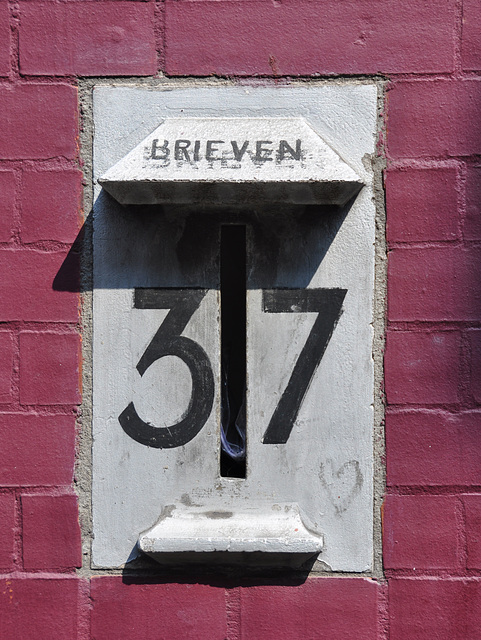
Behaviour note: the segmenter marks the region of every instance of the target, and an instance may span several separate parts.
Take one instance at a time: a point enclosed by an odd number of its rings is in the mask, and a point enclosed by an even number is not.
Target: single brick
[[[0,249],[0,299],[0,321],[8,321],[17,320],[74,322],[78,321],[79,294],[79,269],[78,262],[70,260],[70,254],[64,251],[46,252],[27,249]]]
[[[20,403],[30,405],[75,404],[80,401],[79,387],[80,383],[80,336],[76,333],[62,334],[47,332],[22,331],[20,335]]]
[[[12,376],[13,368],[14,346],[12,332],[4,331],[0,331],[0,403],[6,403],[11,402],[12,398],[11,394],[12,388]]]
[[[75,419],[73,415],[59,415],[51,416],[16,413],[2,413],[0,417],[0,486],[33,486],[66,485],[72,483],[75,453]]]
[[[122,637],[131,640],[156,640],[166,638],[225,640],[227,633],[224,589],[200,584],[164,584],[148,580],[124,579],[120,576],[93,578],[91,582],[92,618],[91,637],[101,640],[117,640]]]
[[[412,242],[453,240],[457,238],[459,222],[457,195],[457,171],[453,166],[431,169],[420,169],[392,170],[387,171],[386,181],[387,236],[389,242]]]
[[[421,410],[397,412],[387,410],[386,419],[386,435],[387,481],[388,485],[418,486],[423,485],[479,485],[479,471],[481,467],[481,411],[469,411],[455,414],[439,411],[429,411]]]
[[[15,518],[15,499],[13,494],[0,494],[0,571],[9,571],[13,569],[14,534]]]
[[[385,359],[385,371],[386,393],[389,404],[411,404],[432,405],[457,402],[460,379],[460,340],[458,332],[430,332],[388,331]]]
[[[97,75],[150,75],[156,73],[156,54],[154,34],[154,3],[116,2],[94,3],[65,3],[39,2],[22,4],[19,41],[20,55],[20,68],[22,73],[34,75],[69,75],[74,74],[86,76]]]
[[[7,242],[11,239],[15,223],[14,217],[15,195],[15,176],[13,171],[0,171],[0,242]]]
[[[475,79],[451,80],[428,80],[422,81],[404,81],[394,83],[387,95],[387,142],[389,157],[410,157],[468,155],[481,153],[481,138],[476,133],[476,123],[481,121],[481,80]]]
[[[5,639],[26,640],[43,640],[64,639],[75,640],[78,636],[78,579],[73,577],[66,577],[57,579],[47,578],[7,578],[0,579],[0,637]]]
[[[78,519],[78,512],[77,497],[73,495],[35,495],[23,495],[21,499],[22,506],[23,544],[23,564],[25,569],[67,569],[81,566],[82,559],[81,548],[81,537]]]
[[[0,76],[8,76],[10,71],[10,30],[9,7],[7,2],[0,2]]]
[[[474,71],[481,70],[481,46],[479,28],[481,21],[481,6],[478,0],[463,0],[462,42],[461,46],[462,66],[465,71]]]
[[[481,494],[470,494],[463,497],[465,510],[466,530],[467,554],[467,569],[481,570]]]
[[[407,569],[419,571],[437,569],[453,569],[460,568],[459,524],[456,517],[456,509],[457,499],[452,496],[388,495],[385,500],[384,507],[383,532],[384,569]]]
[[[465,608],[465,621],[464,628],[461,627],[460,639],[465,640],[465,638],[474,638],[479,637],[479,630],[481,626],[481,581],[479,579],[467,580],[464,584],[464,588],[463,592]]]
[[[435,0],[430,3],[407,2],[401,4],[395,0],[359,0],[342,4],[341,11],[337,0],[328,0],[321,3],[304,0],[285,0],[277,2],[266,0],[182,1],[166,0],[165,42],[166,70],[169,75],[281,75],[398,73],[448,71],[454,69],[454,2],[450,0]]]
[[[481,240],[481,167],[468,167],[467,171],[466,186],[466,217],[464,227],[464,239],[477,241]]]
[[[436,577],[421,579],[417,578],[391,579],[389,585],[390,640],[474,640],[479,637],[479,628],[481,624],[481,579],[453,579]]]
[[[468,331],[468,335],[470,344],[471,358],[471,390],[475,401],[479,404],[481,403],[481,329],[473,329]]]
[[[361,578],[308,578],[303,584],[286,586],[267,585],[241,588],[241,639],[246,640],[289,640],[295,638],[306,638],[346,640],[373,640],[378,637],[378,598],[380,590],[379,585],[374,581]]]
[[[0,157],[7,159],[39,159],[60,156],[74,159],[77,153],[78,136],[77,121],[78,117],[77,106],[77,89],[65,84],[15,84],[0,86]],[[44,40],[49,39],[44,35]]]
[[[27,171],[23,173],[21,199],[21,238],[24,243],[49,240],[70,243],[74,241],[81,223],[82,174],[78,171],[70,170],[63,171]]]
[[[481,260],[481,249],[472,246],[465,249],[450,246],[434,248],[398,248],[390,251],[388,263],[388,316],[390,321],[408,321],[479,320],[481,305],[481,281],[478,276],[478,266]]]

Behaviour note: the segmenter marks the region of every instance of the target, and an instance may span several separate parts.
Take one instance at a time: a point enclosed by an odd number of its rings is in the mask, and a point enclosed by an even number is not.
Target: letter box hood
[[[359,192],[363,185],[359,176],[316,132],[303,118],[167,118],[148,136],[98,179],[103,188],[121,204],[192,203],[286,202],[296,204],[321,204],[344,205]]]

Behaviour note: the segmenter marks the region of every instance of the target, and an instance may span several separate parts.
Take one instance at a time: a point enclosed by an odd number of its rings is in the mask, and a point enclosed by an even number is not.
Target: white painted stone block
[[[219,87],[150,89],[102,86],[94,90],[94,175],[114,197],[97,186],[94,210],[93,473],[94,566],[120,567],[141,549],[160,560],[165,552],[196,551],[207,556],[210,550],[319,553],[319,559],[336,571],[367,571],[372,564],[373,384],[372,335],[375,213],[368,157],[375,149],[377,95],[374,85],[330,85],[269,88]],[[234,223],[247,229],[246,324],[247,394],[247,477],[222,477],[219,464],[221,396],[220,226]],[[233,165],[231,140],[272,140],[272,145],[260,145],[275,156],[283,139],[294,150],[306,134],[319,153],[305,156],[305,167],[255,162],[247,155],[241,162],[242,179]],[[246,190],[242,199],[193,198],[202,181],[216,185],[216,175],[228,185],[236,182],[272,184],[288,196],[269,200],[265,191]],[[281,189],[288,183],[318,183],[351,185],[353,198],[332,200],[336,207],[325,207],[329,194],[302,202]],[[192,156],[164,167],[149,164],[148,150],[156,139],[162,141],[189,140],[191,153],[200,139],[198,168]],[[227,140],[224,162],[206,160],[207,140]],[[194,186],[170,203],[163,188],[176,181]],[[286,400],[294,378],[302,383],[287,429],[284,418],[294,403]],[[146,205],[133,207],[121,205],[114,199]],[[236,137],[229,134],[234,120]]]

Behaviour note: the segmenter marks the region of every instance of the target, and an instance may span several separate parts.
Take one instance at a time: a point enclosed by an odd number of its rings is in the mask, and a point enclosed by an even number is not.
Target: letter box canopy
[[[152,204],[173,203],[238,204],[253,202],[280,202],[296,204],[317,204],[344,205],[359,192],[363,185],[359,176],[316,132],[303,118],[168,118],[130,152],[107,171],[98,181],[120,204]]]

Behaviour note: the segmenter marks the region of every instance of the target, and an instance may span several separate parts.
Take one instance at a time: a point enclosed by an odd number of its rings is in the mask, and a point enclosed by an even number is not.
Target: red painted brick
[[[78,620],[78,580],[74,578],[49,579],[45,578],[8,578],[0,579],[0,637],[5,639],[26,640],[51,640],[56,639],[75,640],[78,636],[77,632]]]
[[[391,157],[413,157],[436,156],[468,155],[481,153],[481,138],[477,133],[477,123],[481,121],[481,81],[477,79],[443,80],[409,81],[395,83],[387,95],[387,134],[388,152]]]
[[[465,620],[461,620],[461,631],[464,632],[463,640],[466,638],[475,638],[479,637],[479,632],[481,625],[481,584],[479,579],[475,580],[467,580],[464,585],[463,596],[465,608]]]
[[[80,399],[79,387],[80,381],[79,377],[80,373],[79,363],[80,355],[80,338],[77,333],[67,334],[60,334],[56,333],[23,331],[20,335],[20,403],[25,404],[36,404],[41,405],[78,403]]]
[[[22,182],[21,203],[21,238],[24,243],[48,240],[70,243],[74,241],[81,223],[82,174],[78,171],[28,171],[24,173]]]
[[[63,75],[76,74],[85,76],[94,75],[150,75],[156,73],[156,55],[154,35],[154,3],[116,2],[94,3],[58,3],[46,2],[24,3],[21,10],[20,43],[20,68],[22,73],[34,75]]]
[[[481,261],[481,249],[473,247],[462,248],[450,246],[437,248],[400,248],[392,250],[389,255],[388,266],[388,316],[390,321],[405,321],[479,320],[481,316],[481,281],[478,275],[478,266]]]
[[[438,411],[410,411],[396,412],[388,411],[386,415],[386,427],[387,481],[389,485],[475,485],[480,483],[481,456],[481,411],[472,411],[455,414]]]
[[[454,167],[425,169],[388,170],[386,178],[387,237],[389,242],[410,242],[455,240],[458,236],[459,217],[457,211],[457,194],[456,190],[457,172]]]
[[[412,579],[392,579],[389,586],[390,616],[390,640],[474,640],[479,638],[479,628],[481,624],[481,581],[477,579],[442,579],[438,578]]]
[[[466,188],[466,217],[464,227],[464,236],[466,240],[473,240],[477,241],[481,240],[481,167],[469,167],[467,171]]]
[[[384,509],[383,532],[384,564],[385,569],[402,569],[419,570],[460,568],[458,530],[460,525],[457,521],[456,513],[457,499],[451,496],[389,495],[385,498]]]
[[[73,415],[68,416],[62,415],[49,416],[29,415],[17,413],[2,413],[0,417],[0,486],[35,486],[64,485],[72,483],[75,452],[75,419]]]
[[[387,342],[385,360],[385,376],[387,400],[391,404],[414,404],[433,405],[447,403],[456,403],[458,399],[458,389],[460,382],[460,341],[458,332],[425,332],[391,331],[387,333]]]
[[[7,3],[5,2],[0,3],[0,76],[8,76],[10,71],[10,29],[9,8]]]
[[[0,321],[19,320],[76,322],[78,318],[79,297],[77,293],[67,290],[54,290],[57,288],[78,289],[78,265],[70,266],[65,270],[71,274],[70,278],[65,275],[65,283],[56,284],[55,280],[68,254],[64,251],[50,253],[26,249],[2,249],[0,253],[0,272],[2,276],[0,280]]]
[[[12,332],[2,331],[0,333],[0,402],[4,403],[12,400],[11,394],[12,386],[13,358],[14,356],[14,346]]]
[[[77,90],[73,87],[63,84],[29,84],[4,85],[0,87],[0,157],[8,159],[39,159],[60,156],[73,159],[77,153],[78,134],[77,123]]]
[[[471,354],[471,390],[475,401],[479,404],[481,403],[481,329],[473,329],[468,332]]]
[[[481,494],[471,494],[463,497],[465,511],[466,527],[467,559],[466,565],[468,569],[481,570]]]
[[[77,497],[73,495],[23,495],[21,499],[22,507],[23,541],[23,564],[25,569],[67,569],[81,566],[82,557],[81,550],[81,538],[78,517]]]
[[[13,569],[14,535],[15,501],[14,494],[0,494],[0,570],[5,571],[9,571]]]
[[[11,239],[15,223],[14,217],[15,195],[15,176],[13,171],[0,171],[0,242],[7,242]]]
[[[463,15],[462,38],[461,53],[463,70],[475,71],[481,69],[481,46],[479,26],[481,22],[481,6],[478,0],[463,0]]]
[[[166,0],[166,24],[165,28],[166,72],[173,75],[253,75],[257,74],[284,75],[375,73],[400,73],[422,71],[446,71],[454,69],[454,1],[436,0],[430,3],[421,3],[410,0],[401,4],[395,0],[361,0],[341,4],[334,0],[319,3],[307,0],[285,0],[276,3],[269,0],[186,1]]]
[[[93,605],[91,635],[92,640],[117,640],[122,637],[131,640],[154,640],[176,638],[190,640],[206,638],[210,640],[224,640],[227,632],[226,625],[225,598],[224,589],[198,584],[165,584],[133,579],[130,583],[118,576],[93,578],[91,584],[91,596]]]
[[[376,582],[360,578],[309,578],[304,584],[293,586],[264,586],[241,588],[241,639],[246,640],[290,640],[294,638],[306,638],[346,640],[375,640],[378,636],[378,606],[379,586]]]

